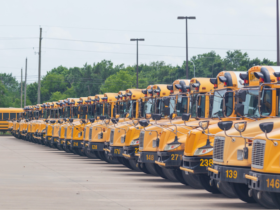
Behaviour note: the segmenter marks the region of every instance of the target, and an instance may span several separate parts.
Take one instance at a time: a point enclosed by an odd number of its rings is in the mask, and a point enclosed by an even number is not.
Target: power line
[[[123,43],[109,42],[92,41],[86,40],[80,40],[70,39],[52,38],[48,38],[48,37],[44,39],[54,40],[67,41],[82,42],[93,43],[110,44],[127,45],[133,46],[132,45],[132,44]],[[208,49],[215,50],[213,49],[220,50],[239,50],[256,51],[273,51],[275,52],[277,50],[261,49],[242,49],[234,48],[236,49],[230,48],[214,48],[196,47],[190,47],[188,48],[197,49]],[[176,46],[158,45],[146,45],[144,44],[140,46],[153,47],[159,47],[176,48],[180,48],[185,49],[185,47],[183,46]],[[58,47],[57,49],[59,49]]]
[[[184,35],[185,33],[165,31],[146,31],[134,30],[130,30],[112,29],[107,29],[93,28],[81,27],[63,26],[56,26],[44,25],[42,26],[50,27],[67,28],[81,29],[92,30],[107,31],[111,31],[128,32],[135,32],[142,33],[140,32],[151,33],[157,33],[176,34],[180,34]],[[199,35],[203,35],[210,36],[208,35],[221,36],[252,36],[269,37],[276,37],[273,35],[265,35],[247,34],[225,34],[201,33],[190,33],[188,34]]]

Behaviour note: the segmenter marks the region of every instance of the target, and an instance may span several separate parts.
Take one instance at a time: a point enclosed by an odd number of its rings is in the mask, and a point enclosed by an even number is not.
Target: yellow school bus
[[[21,108],[0,108],[0,131],[5,132],[9,130],[9,123],[8,121],[16,120],[20,118],[20,113],[22,113],[25,111]]]

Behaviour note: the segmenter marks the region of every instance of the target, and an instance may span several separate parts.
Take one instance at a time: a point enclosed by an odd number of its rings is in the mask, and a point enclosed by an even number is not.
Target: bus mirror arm
[[[265,132],[265,136],[268,140],[272,141],[275,147],[276,146],[278,145],[278,142],[273,142],[275,141],[280,141],[280,139],[272,139],[267,136],[267,132]]]

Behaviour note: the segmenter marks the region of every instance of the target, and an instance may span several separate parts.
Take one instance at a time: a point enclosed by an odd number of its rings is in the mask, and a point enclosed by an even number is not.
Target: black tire
[[[280,193],[270,193],[273,201],[274,201],[274,203],[277,209],[280,209]]]
[[[219,182],[219,186],[218,188],[221,193],[228,198],[238,198],[234,191],[229,183],[225,182]],[[217,187],[217,182],[215,179],[215,184]]]
[[[97,159],[97,156],[93,153],[92,153],[85,149],[85,154],[88,158],[93,159]]]
[[[146,167],[145,163],[138,163],[138,166],[139,168],[142,172],[150,175],[150,174]]]
[[[122,159],[123,164],[128,168],[132,170],[133,170],[132,166],[131,166],[129,161],[125,158],[124,157],[120,157],[120,159]],[[118,160],[119,160],[119,159],[118,158]]]
[[[106,160],[105,153],[104,151],[98,151],[98,156],[99,154],[100,159],[107,162]]]
[[[269,209],[273,209],[277,208],[269,192],[263,192],[262,191],[261,196],[259,200],[257,196],[258,192],[257,190],[253,190],[253,196],[255,200],[256,200],[258,204],[265,208]]]
[[[130,165],[134,171],[141,171],[139,167],[139,164],[135,161],[137,160],[131,159],[133,160],[128,160],[130,164]]]
[[[164,179],[168,179],[167,178],[163,172],[162,167],[158,166],[160,165],[154,164],[155,165],[155,169],[158,175]]]
[[[67,147],[62,148],[66,151],[64,152],[71,153],[72,153],[71,149]]]
[[[219,194],[221,193],[217,187],[217,185],[213,184],[213,186],[210,185],[210,177],[206,174],[198,174],[197,177],[198,175],[198,179],[201,185],[205,190],[213,194]]]
[[[115,158],[113,158],[109,156],[105,153],[104,153],[106,160],[105,161],[110,164],[119,164],[120,162]]]
[[[99,159],[101,159],[101,157],[99,155],[98,151],[95,151],[93,152],[95,156]]]
[[[170,169],[162,168],[163,173],[169,181],[175,182],[179,182],[178,181],[174,174],[172,169]]]
[[[190,187],[194,188],[195,189],[204,189],[199,180],[198,176],[193,174],[186,174],[183,170],[182,173],[184,179]]]
[[[145,165],[149,173],[155,176],[159,176],[159,174],[157,172],[155,166],[156,168],[156,164],[152,163],[145,163]]]
[[[179,182],[185,185],[189,185],[187,183],[184,179],[182,175],[182,169],[181,171],[178,167],[177,169],[173,170],[174,175]]]
[[[255,201],[254,197],[249,197],[248,192],[249,189],[247,185],[246,184],[236,183],[230,183],[232,187],[233,190],[239,199],[247,203],[256,203],[256,199]]]

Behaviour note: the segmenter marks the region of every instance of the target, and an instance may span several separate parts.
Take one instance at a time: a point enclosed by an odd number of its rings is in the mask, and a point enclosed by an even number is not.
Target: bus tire
[[[199,174],[197,175],[200,183],[203,188],[207,191],[213,194],[219,194],[221,193],[217,187],[218,186],[214,184],[212,187],[210,184],[210,177],[206,174]]]
[[[248,192],[249,189],[247,185],[246,184],[236,183],[230,183],[230,186],[231,184],[233,190],[239,199],[247,203],[256,203],[256,199],[255,201],[254,197],[249,197]]]
[[[280,193],[270,193],[273,201],[274,201],[274,203],[277,209],[280,209]]]
[[[173,170],[171,169],[162,168],[162,171],[165,176],[167,179],[168,180],[174,182],[178,182],[177,178],[176,177],[174,174]]]
[[[268,192],[262,192],[261,195],[260,200],[257,195],[259,191],[255,190],[253,190],[253,196],[255,200],[256,200],[258,204],[265,208],[269,209],[273,209],[277,208],[277,207],[274,202],[270,193]]]
[[[203,189],[203,187],[200,182],[199,179],[200,178],[196,175],[188,173],[190,174],[186,174],[183,170],[182,173],[184,179],[190,187],[194,188],[195,189]]]
[[[232,187],[229,183],[225,182],[220,182],[219,184],[219,188],[217,184],[218,184],[218,183],[215,179],[215,184],[221,193],[228,198],[237,198],[237,196],[232,188]]]
[[[185,185],[188,185],[186,181],[184,179],[182,174],[182,170],[181,170],[178,168],[177,168],[173,170],[174,175],[179,182]]]
[[[138,163],[138,168],[139,166],[140,171],[142,171],[142,172],[150,175],[150,174],[146,167],[145,163]]]

